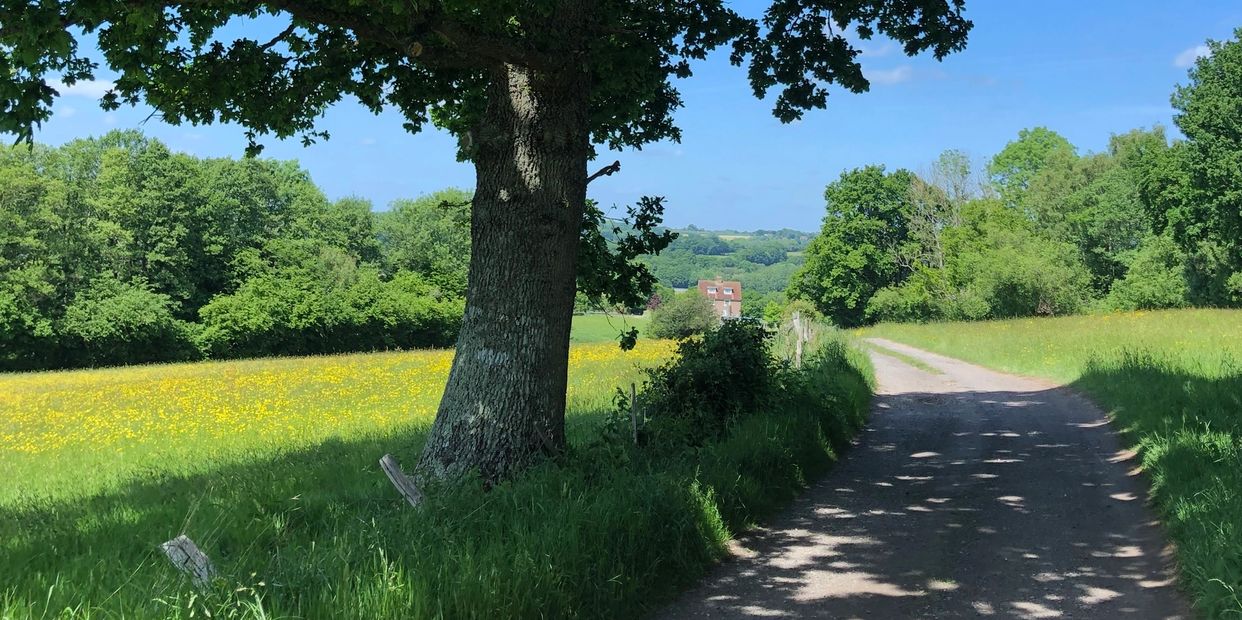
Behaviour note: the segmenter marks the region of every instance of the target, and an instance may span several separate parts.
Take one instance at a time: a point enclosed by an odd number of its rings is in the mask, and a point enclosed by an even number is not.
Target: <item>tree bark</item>
[[[465,315],[447,385],[417,469],[420,478],[450,479],[477,474],[489,485],[512,475],[544,456],[564,449],[564,422],[570,325],[574,298],[579,234],[586,196],[586,168],[590,151],[588,116],[588,81],[582,68],[537,71],[526,67],[505,65],[493,68],[486,111],[474,133],[476,184],[471,223],[471,251]]]

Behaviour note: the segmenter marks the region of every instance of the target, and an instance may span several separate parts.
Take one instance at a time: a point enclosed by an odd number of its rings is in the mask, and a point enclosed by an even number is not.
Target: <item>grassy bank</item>
[[[614,385],[629,383],[641,366],[657,362],[670,353],[666,343],[648,343],[628,354],[611,345],[574,348],[571,376],[570,452],[520,479],[485,492],[477,488],[440,489],[417,511],[404,504],[378,469],[376,459],[386,451],[413,462],[443,380],[446,352],[411,353],[148,367],[85,372],[0,376],[0,464],[0,618],[95,617],[353,617],[630,617],[671,596],[721,558],[728,536],[783,505],[826,467],[863,418],[870,395],[864,359],[838,343],[807,366],[806,381],[777,407],[742,418],[725,437],[692,451],[654,457],[619,443],[600,445]],[[158,544],[184,531],[209,554],[222,577],[210,593],[197,595],[158,551]]]
[[[1110,415],[1129,443],[1140,451],[1143,467],[1151,479],[1154,502],[1177,548],[1186,588],[1204,617],[1242,617],[1242,311],[1188,310],[991,322],[918,325],[881,325],[864,332],[1011,372],[1050,377],[1068,383],[1092,396]]]

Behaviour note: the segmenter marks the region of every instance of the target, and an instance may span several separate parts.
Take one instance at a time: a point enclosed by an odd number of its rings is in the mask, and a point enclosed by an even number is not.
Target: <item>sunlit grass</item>
[[[885,324],[861,331],[862,335],[887,338],[1003,370],[1061,380],[1089,394],[1108,411],[1130,445],[1139,450],[1159,511],[1176,546],[1185,586],[1204,617],[1235,618],[1242,616],[1242,475],[1242,310],[1182,310],[1158,312],[1137,312],[1061,318],[918,325]]]
[[[1199,310],[1146,311],[1050,318],[1033,318],[1003,321],[917,324],[884,324],[858,331],[862,336],[880,336],[1010,372],[1043,376],[1068,382],[1079,378],[1088,359],[1110,357],[1127,350],[1153,350],[1182,363],[1203,367],[1205,371],[1222,366],[1227,358],[1242,357],[1242,311],[1203,309]]]
[[[573,316],[571,339],[573,343],[590,343],[617,342],[620,335],[632,328],[637,328],[640,334],[644,332],[650,320],[649,315],[628,315],[612,312],[608,313],[594,313]]]
[[[599,429],[612,407],[613,389],[640,377],[640,369],[670,357],[671,343],[642,341],[636,351],[622,352],[615,343],[575,346],[571,354],[567,453],[490,489],[468,483],[431,488],[423,505],[414,510],[394,491],[375,461],[387,451],[408,463],[416,458],[448,369],[450,352],[419,352],[122,368],[109,370],[0,376],[3,397],[0,496],[0,618],[386,618],[639,617],[699,577],[724,554],[728,535],[785,504],[833,459],[833,447],[845,444],[864,416],[869,398],[865,360],[840,345],[813,359],[805,383],[773,409],[754,412],[725,440],[683,453],[648,454]],[[205,592],[197,592],[163,557],[158,544],[180,534],[189,535],[211,558],[219,576]]]
[[[420,435],[433,419],[452,358],[451,350],[427,351],[145,366],[81,371],[0,375],[0,506],[19,498],[58,498],[93,493],[131,478],[136,472],[184,474],[304,448],[332,438],[344,440],[402,434]],[[660,362],[672,352],[671,342],[643,340],[634,351],[624,352],[614,343],[578,345],[571,350],[568,402],[572,422],[608,407],[613,389],[639,377],[639,369]]]

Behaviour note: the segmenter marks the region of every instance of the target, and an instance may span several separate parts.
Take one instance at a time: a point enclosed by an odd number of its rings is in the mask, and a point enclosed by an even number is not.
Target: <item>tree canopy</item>
[[[929,50],[937,59],[963,47],[972,24],[961,15],[965,0],[772,0],[758,17],[741,15],[723,0],[435,0],[410,4],[402,0],[344,4],[322,0],[195,0],[119,3],[107,0],[0,1],[0,70],[11,78],[0,84],[0,129],[30,141],[34,127],[47,118],[58,91],[49,79],[68,84],[95,77],[99,64],[79,43],[84,35],[94,35],[105,65],[120,75],[102,105],[148,103],[170,124],[232,122],[246,126],[253,155],[262,136],[300,136],[306,142],[327,136],[316,124],[327,107],[349,97],[376,112],[389,107],[402,113],[406,130],[417,131],[430,121],[459,137],[459,156],[476,165],[465,312],[449,381],[417,469],[432,480],[478,474],[493,483],[564,447],[564,412],[570,317],[579,285],[632,300],[650,294],[654,279],[634,257],[666,246],[671,239],[653,233],[664,208],[660,198],[645,197],[630,215],[639,232],[610,250],[582,234],[584,223],[597,220],[587,203],[588,163],[599,147],[632,147],[681,136],[672,115],[682,102],[673,80],[692,76],[692,62],[726,46],[733,64],[746,65],[751,88],[758,97],[772,96],[774,115],[791,122],[810,109],[824,107],[833,85],[858,93],[869,87],[859,61],[859,43],[844,36],[851,30],[860,40],[887,34],[910,55]],[[277,25],[269,37],[232,36],[225,27],[235,22],[274,17]],[[582,276],[580,261],[597,272]]]
[[[137,2],[120,4],[106,0],[39,2],[4,0],[0,9],[0,68],[10,79],[0,84],[0,129],[29,139],[33,128],[48,117],[60,85],[95,78],[100,65],[82,45],[82,34],[95,34],[104,63],[121,75],[103,101],[106,107],[146,101],[169,123],[239,122],[250,130],[252,141],[266,134],[312,140],[326,136],[315,125],[327,107],[349,97],[378,112],[388,106],[403,113],[408,131],[417,131],[430,121],[466,138],[475,128],[486,104],[486,71],[507,64],[549,71],[569,69],[589,75],[591,141],[612,147],[635,146],[680,135],[671,115],[683,103],[671,80],[692,75],[691,63],[715,48],[728,45],[732,62],[747,65],[750,84],[760,98],[774,92],[774,113],[785,122],[799,118],[804,110],[825,106],[832,83],[857,93],[869,87],[858,60],[859,49],[844,35],[851,26],[862,40],[879,33],[898,39],[908,55],[930,50],[938,58],[962,47],[972,24],[960,14],[965,0],[773,1],[759,18],[742,16],[721,0],[468,1],[448,0],[412,3],[396,0],[349,5],[319,0]],[[265,40],[224,37],[223,28],[236,20],[251,20],[276,15],[286,26]],[[472,142],[489,138],[477,135],[463,143],[463,155],[470,156]]]
[[[449,261],[408,261],[411,251],[436,257],[463,250],[457,245],[469,230],[461,219],[438,228],[439,235],[413,243],[378,231],[370,203],[353,197],[330,202],[295,163],[266,160],[201,159],[170,151],[164,144],[133,131],[114,131],[100,138],[73,141],[61,147],[0,148],[0,369],[28,369],[262,355],[334,352],[449,345],[456,335],[463,306],[464,268]],[[413,204],[439,204],[433,196]]]

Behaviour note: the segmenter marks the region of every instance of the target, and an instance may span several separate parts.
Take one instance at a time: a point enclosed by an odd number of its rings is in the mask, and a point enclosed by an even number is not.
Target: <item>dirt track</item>
[[[877,352],[872,355],[880,385],[873,415],[856,448],[768,528],[741,539],[737,559],[720,566],[705,582],[656,616],[662,618],[1057,618],[1158,619],[1191,617],[1170,570],[1168,548],[1145,503],[1144,484],[1099,411],[1070,391],[1042,381],[1002,374],[896,343],[874,339],[873,343],[918,359],[938,370],[932,374]]]

